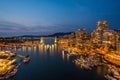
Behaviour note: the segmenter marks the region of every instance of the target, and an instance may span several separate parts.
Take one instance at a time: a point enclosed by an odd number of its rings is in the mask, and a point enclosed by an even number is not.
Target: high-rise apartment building
[[[115,46],[116,43],[118,39],[118,37],[117,33],[113,30],[109,30],[108,27],[107,21],[98,21],[96,30],[94,30],[91,34],[91,38],[93,43],[97,43],[99,45],[105,45],[103,44],[107,45],[106,44]]]

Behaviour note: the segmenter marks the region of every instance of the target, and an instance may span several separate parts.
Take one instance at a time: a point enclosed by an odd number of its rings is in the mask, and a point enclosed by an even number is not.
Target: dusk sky
[[[0,36],[5,36],[24,35],[24,34],[28,35],[33,34],[33,35],[50,34],[57,32],[69,32],[74,31],[80,28],[85,27],[89,32],[96,28],[97,21],[102,20],[104,20],[108,21],[109,27],[111,29],[120,29],[120,0],[0,0]]]

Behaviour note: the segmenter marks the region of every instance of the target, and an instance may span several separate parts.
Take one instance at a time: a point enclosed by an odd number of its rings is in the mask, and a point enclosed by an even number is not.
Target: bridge
[[[44,44],[44,40],[49,39],[54,39],[54,42],[56,45],[57,41],[57,37],[41,37],[40,40],[40,44]]]
[[[22,38],[23,42],[24,40],[26,44],[44,44],[45,43],[45,39],[46,41],[47,39],[49,39],[47,40],[52,39],[56,45],[57,41],[57,37],[40,37],[36,38],[31,37],[27,38]]]

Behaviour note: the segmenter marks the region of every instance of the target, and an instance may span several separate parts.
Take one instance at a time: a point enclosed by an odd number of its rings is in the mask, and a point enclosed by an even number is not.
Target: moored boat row
[[[69,57],[74,56],[72,55],[77,56],[73,61],[78,67],[82,69],[91,70],[93,67],[98,66],[105,66],[103,67],[107,68],[108,71],[105,73],[104,77],[108,80],[120,80],[120,67],[114,64],[109,63],[103,56],[104,55],[100,56],[102,55],[95,53],[91,53],[87,54],[89,53],[83,53],[85,52],[81,53],[75,52],[65,49],[66,50],[62,51],[62,53],[67,54],[69,54]]]
[[[13,77],[17,73],[18,69],[23,63],[26,63],[30,61],[30,56],[29,55],[28,56],[24,56],[19,54],[16,54],[16,53],[11,53],[10,51],[2,51],[2,52],[0,52],[1,55],[4,55],[9,57],[7,57],[0,59],[0,80],[4,80]],[[21,58],[22,62],[21,61],[18,64],[16,59],[17,59],[16,57],[18,57]],[[13,58],[11,55],[15,55]],[[19,57],[19,56],[22,56],[22,57]],[[9,56],[10,55],[10,56]],[[19,55],[19,56],[18,56]]]

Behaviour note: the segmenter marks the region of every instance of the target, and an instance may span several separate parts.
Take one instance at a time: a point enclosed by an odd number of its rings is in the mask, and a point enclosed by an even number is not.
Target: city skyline
[[[0,10],[1,8],[0,15],[0,36],[8,36],[25,35],[25,34],[29,35],[33,34],[37,35],[44,34],[51,34],[57,32],[69,32],[74,31],[80,28],[85,27],[88,31],[92,32],[91,31],[96,28],[97,21],[101,20],[105,20],[108,22],[110,29],[119,29],[120,23],[119,24],[120,18],[120,12],[119,7],[120,7],[119,3],[120,1],[118,0],[114,1],[114,2],[111,0],[105,0],[107,1],[102,0],[98,1],[94,0],[85,0],[87,1],[79,0],[18,0],[1,0],[0,3]]]

